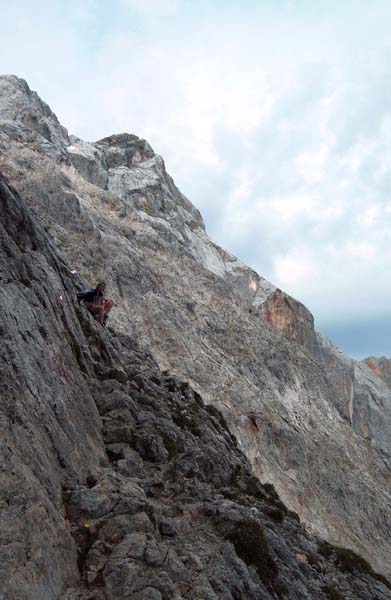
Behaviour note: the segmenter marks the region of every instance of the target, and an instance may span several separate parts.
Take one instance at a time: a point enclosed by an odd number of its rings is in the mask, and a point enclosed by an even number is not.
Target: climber
[[[83,304],[101,325],[105,326],[108,315],[114,304],[113,299],[104,299],[104,293],[106,289],[106,285],[104,281],[97,284],[96,288],[87,289],[77,293],[77,298],[79,303],[82,302]]]

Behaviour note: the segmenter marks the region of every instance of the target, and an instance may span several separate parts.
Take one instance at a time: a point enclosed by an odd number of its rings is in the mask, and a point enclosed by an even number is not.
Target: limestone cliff
[[[1,522],[0,527],[0,593],[2,600],[179,600],[187,598],[196,600],[281,598],[300,599],[342,597],[350,599],[391,599],[391,586],[357,555],[319,541],[305,531],[278,498],[272,486],[261,486],[219,412],[205,406],[200,396],[176,377],[162,375],[150,354],[143,352],[129,336],[99,327],[75,301],[76,286],[69,265],[20,198],[0,176],[1,245],[0,260],[1,362],[0,395]]]
[[[384,381],[389,388],[391,388],[391,360],[384,357],[377,358],[375,357],[369,357],[363,360],[373,372]]]
[[[128,134],[115,135],[92,144],[68,135],[53,114],[21,80],[10,76],[0,78],[0,169],[20,193],[68,264],[67,281],[72,270],[78,273],[74,282],[80,286],[104,277],[117,304],[111,321],[118,336],[137,338],[143,352],[151,352],[160,369],[184,380],[208,403],[219,408],[260,480],[273,483],[287,506],[297,512],[307,527],[334,543],[352,548],[368,559],[376,570],[390,575],[390,510],[389,495],[390,467],[391,391],[367,366],[349,359],[315,332],[310,312],[208,239],[200,214],[176,187],[166,170],[163,161],[144,140]]]
[[[260,306],[262,316],[273,326],[273,328],[280,332],[290,340],[303,346],[313,355],[317,358],[320,358],[319,347],[314,325],[314,320],[312,314],[304,305],[277,288],[273,293],[272,292]]]

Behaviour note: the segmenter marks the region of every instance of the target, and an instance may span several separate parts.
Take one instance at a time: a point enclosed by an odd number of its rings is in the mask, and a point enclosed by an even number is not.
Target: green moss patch
[[[391,589],[391,583],[383,576],[373,571],[372,567],[370,565],[365,559],[349,549],[336,546],[324,541],[319,544],[319,553],[324,557],[328,559],[332,558],[334,561],[343,571],[352,573],[357,572],[367,575],[381,582],[389,589]]]
[[[234,545],[236,553],[247,566],[253,565],[256,569],[261,580],[266,584],[271,582],[277,573],[277,568],[270,555],[266,538],[263,527],[256,521],[245,521],[238,526],[234,531],[227,536],[227,539]]]
[[[264,491],[264,487],[261,483],[258,478],[254,476],[250,476],[246,482],[246,493],[251,496],[257,499],[261,500],[265,500],[267,496]]]

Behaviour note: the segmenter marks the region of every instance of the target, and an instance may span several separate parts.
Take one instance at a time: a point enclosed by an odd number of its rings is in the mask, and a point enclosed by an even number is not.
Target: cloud
[[[364,319],[360,318],[347,319],[343,321],[333,320],[322,324],[320,331],[330,339],[337,345],[344,348],[345,352],[354,358],[359,359],[365,358],[369,355],[390,357],[390,349],[389,341],[391,337],[391,319],[389,314],[382,313],[376,316]],[[370,347],[371,352],[364,352]]]
[[[317,270],[317,264],[315,259],[308,254],[308,250],[305,248],[297,248],[292,252],[282,256],[281,255],[277,255],[274,262],[274,267],[278,280],[282,282],[282,287],[287,288],[298,285],[305,286],[308,281],[312,281],[316,278]]]
[[[182,4],[182,0],[121,0],[121,3],[125,9],[129,9],[131,11],[146,17],[172,15],[178,11]]]

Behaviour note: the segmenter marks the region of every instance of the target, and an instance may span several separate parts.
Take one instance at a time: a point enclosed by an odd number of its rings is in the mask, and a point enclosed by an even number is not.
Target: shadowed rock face
[[[18,196],[0,175],[0,301],[1,321],[0,436],[1,482],[0,567],[1,597],[5,600],[44,600],[231,599],[287,598],[291,600],[340,598],[390,600],[391,586],[360,557],[349,551],[327,545],[306,532],[295,515],[285,508],[271,485],[261,486],[218,410],[206,406],[197,392],[178,378],[161,374],[153,358],[126,335],[102,328],[74,301],[78,283],[72,280],[70,266]]]
[[[0,176],[0,351],[1,355],[0,388],[0,453],[2,466],[0,492],[1,519],[0,530],[0,588],[3,599],[57,598],[59,586],[78,582],[77,554],[63,509],[62,485],[69,481],[84,481],[88,475],[95,476],[100,467],[109,464],[102,444],[100,419],[87,383],[89,368],[83,356],[89,351],[78,321],[67,294],[73,287],[66,264],[42,228],[36,224],[17,195],[12,192]]]
[[[389,546],[390,532],[389,485],[390,478],[390,391],[366,366],[351,360],[313,331],[312,316],[303,305],[284,294],[207,238],[200,214],[179,191],[167,173],[162,159],[142,139],[121,133],[91,145],[71,136],[68,146],[66,141],[43,143],[41,134],[19,122],[15,120],[0,123],[0,168],[20,192],[46,231],[81,279],[75,280],[80,287],[105,278],[117,304],[111,320],[116,331],[138,339],[142,349],[150,351],[161,369],[174,373],[225,414],[228,425],[260,480],[272,482],[285,503],[297,513],[310,528],[335,543],[351,547],[370,560],[377,570],[387,573],[391,571]],[[6,82],[24,90],[25,83],[15,78]],[[4,101],[0,95],[0,118]]]

